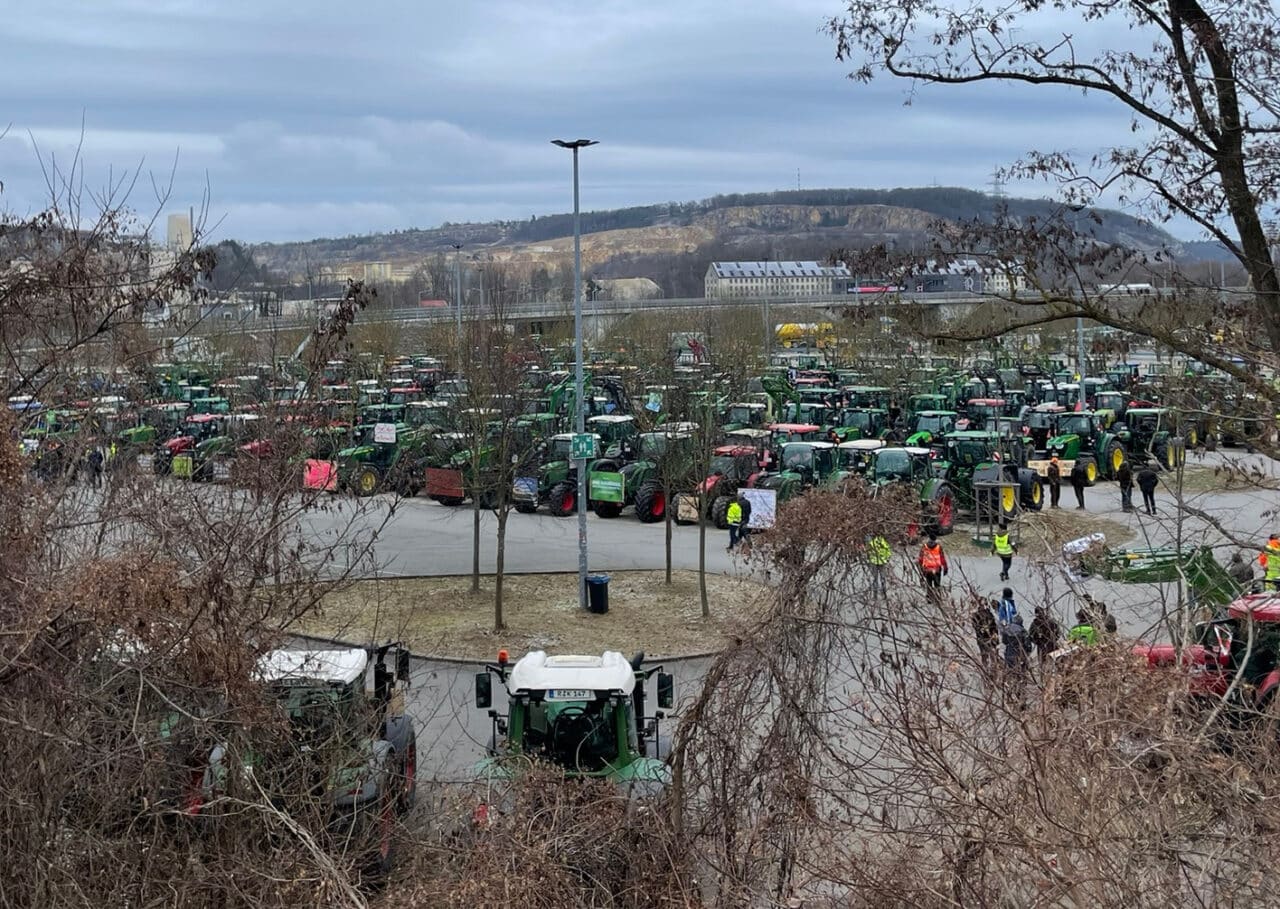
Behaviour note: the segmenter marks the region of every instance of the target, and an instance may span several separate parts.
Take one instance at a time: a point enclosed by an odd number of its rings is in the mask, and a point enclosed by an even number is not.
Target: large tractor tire
[[[1180,467],[1185,466],[1187,445],[1183,439],[1177,439],[1171,441],[1171,447],[1174,449],[1176,466]]]
[[[664,520],[667,504],[664,492],[660,484],[650,481],[641,486],[636,495],[635,508],[637,518],[643,523],[654,523]]]
[[[381,486],[382,477],[377,468],[370,465],[363,465],[356,473],[352,481],[352,487],[358,496],[367,496],[375,494]]]
[[[613,519],[619,517],[624,507],[622,503],[600,501],[596,501],[592,507],[598,517],[605,519]]]
[[[1087,487],[1091,487],[1095,485],[1099,478],[1099,468],[1097,462],[1091,457],[1087,456],[1083,456],[1079,459],[1084,462],[1085,478]]]
[[[1023,470],[1019,472],[1020,502],[1021,507],[1031,511],[1040,511],[1043,506],[1044,497],[1042,480],[1033,470]]]
[[[932,490],[928,504],[926,521],[928,528],[939,536],[948,535],[954,530],[954,526],[956,509],[954,492],[947,483],[938,483]]]
[[[550,514],[557,517],[566,517],[575,513],[577,505],[577,492],[576,487],[567,483],[560,483],[553,487],[548,496],[548,506]]]
[[[1121,442],[1113,438],[1107,445],[1103,456],[1107,479],[1115,479],[1120,469],[1128,460],[1127,452]]]
[[[1015,518],[1018,512],[1021,493],[1020,488],[1009,486],[1003,487],[996,491],[998,511],[1001,520],[1006,521]]]
[[[1200,435],[1197,427],[1193,424],[1186,427],[1184,438],[1185,447],[1194,449],[1200,441]]]
[[[1174,440],[1167,438],[1156,442],[1153,447],[1153,453],[1159,470],[1170,471],[1177,469],[1178,464],[1178,455]]]
[[[710,509],[710,516],[712,524],[718,529],[725,530],[728,528],[727,514],[728,507],[732,500],[730,496],[718,496],[711,502]]]

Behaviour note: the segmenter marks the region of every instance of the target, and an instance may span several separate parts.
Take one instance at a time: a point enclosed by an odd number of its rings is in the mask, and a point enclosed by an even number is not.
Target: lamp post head
[[[550,142],[555,145],[562,148],[575,150],[600,143],[596,140],[587,139],[565,140],[557,139]]]

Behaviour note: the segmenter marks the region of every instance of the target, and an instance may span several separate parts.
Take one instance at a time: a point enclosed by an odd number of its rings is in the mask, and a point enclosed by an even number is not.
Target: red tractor
[[[1175,644],[1139,644],[1132,651],[1145,659],[1150,667],[1175,667],[1179,662],[1190,671],[1190,693],[1194,698],[1211,702],[1220,700],[1230,692],[1232,713],[1238,720],[1268,710],[1280,686],[1280,592],[1248,593],[1229,603],[1224,613],[1196,625],[1196,642],[1180,654]],[[1238,674],[1241,682],[1231,687]]]
[[[723,445],[714,449],[708,476],[702,480],[694,494],[695,498],[700,494],[705,505],[707,515],[717,528],[724,529],[728,528],[727,513],[729,504],[740,488],[749,487],[765,469],[767,448],[741,445]]]

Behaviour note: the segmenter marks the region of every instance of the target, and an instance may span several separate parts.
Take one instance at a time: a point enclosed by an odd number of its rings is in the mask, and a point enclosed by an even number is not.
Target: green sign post
[[[579,433],[574,435],[571,444],[571,457],[576,460],[583,460],[595,458],[596,441],[595,435],[591,433]]]

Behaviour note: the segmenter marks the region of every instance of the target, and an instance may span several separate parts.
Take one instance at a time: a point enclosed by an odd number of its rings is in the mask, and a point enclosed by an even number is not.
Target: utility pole
[[[589,139],[551,140],[554,145],[571,150],[573,159],[574,300],[575,356],[575,432],[580,436],[585,433],[585,419],[586,407],[584,395],[581,263],[581,244],[579,182],[579,150],[599,143]],[[587,501],[587,459],[577,461],[577,506],[579,549],[579,590],[580,608],[587,609],[587,588],[586,584],[588,559],[586,509]]]

